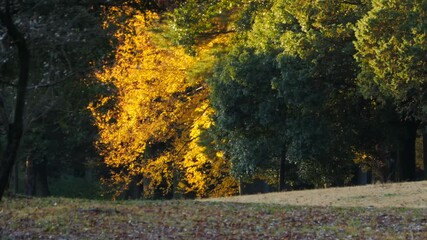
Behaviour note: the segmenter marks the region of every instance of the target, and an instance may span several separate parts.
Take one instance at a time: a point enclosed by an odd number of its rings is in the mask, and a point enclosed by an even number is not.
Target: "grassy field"
[[[418,182],[409,182],[385,184],[377,184],[362,186],[334,188],[309,190],[263,194],[239,196],[228,198],[207,199],[207,201],[236,202],[245,203],[267,203],[291,205],[304,206],[324,206],[347,207],[358,207],[401,208],[427,208],[427,181],[420,181]]]
[[[258,203],[218,202],[218,198],[210,201],[194,201],[190,200],[174,201],[100,201],[58,198],[6,198],[0,205],[0,239],[427,239],[427,207],[392,207],[356,206],[337,207],[332,204],[317,206],[295,206],[271,203],[257,195]],[[400,194],[384,193],[383,201]],[[338,196],[343,189],[334,189]],[[279,193],[287,196],[291,193]],[[304,193],[313,194],[309,190]],[[361,199],[369,199],[369,195]]]

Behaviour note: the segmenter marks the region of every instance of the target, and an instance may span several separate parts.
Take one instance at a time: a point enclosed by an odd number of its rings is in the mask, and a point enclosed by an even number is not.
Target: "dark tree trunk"
[[[50,196],[50,193],[48,185],[47,163],[47,161],[45,160],[41,160],[43,161],[38,162],[34,165],[34,169],[36,173],[36,194],[43,197]]]
[[[36,192],[36,172],[34,166],[34,162],[31,157],[32,156],[28,156],[25,162],[25,195],[30,196],[35,196]]]
[[[127,199],[141,199],[143,196],[143,179],[141,176],[137,176],[134,180],[133,179],[129,185],[127,192]]]
[[[15,187],[14,191],[16,195],[19,191],[19,164],[15,164],[14,167],[14,189]]]
[[[8,34],[16,46],[18,51],[18,56],[19,74],[17,86],[17,91],[13,122],[9,126],[7,136],[7,141],[6,148],[0,161],[0,202],[2,198],[7,186],[9,178],[15,164],[20,143],[23,132],[23,116],[25,104],[26,92],[28,82],[30,55],[24,36],[16,27],[11,17],[9,9],[9,1],[5,0],[5,12],[0,12],[0,20],[1,22],[7,30]]]
[[[242,183],[241,187],[242,195],[253,194],[267,193],[270,191],[269,186],[266,181],[256,178],[251,181],[252,182]]]
[[[285,190],[286,186],[285,185],[285,172],[286,168],[285,166],[286,160],[285,162],[285,157],[282,155],[280,158],[280,165],[279,178],[278,191],[282,191]]]
[[[173,186],[168,187],[167,179],[163,179],[161,183],[161,184],[154,189],[153,198],[156,199],[164,199],[168,200],[173,199],[174,195],[173,188]]]
[[[16,160],[22,134],[22,127],[18,127],[11,125],[8,136],[8,141],[4,155],[2,157],[0,165],[0,202],[8,184],[9,178],[13,169]]]
[[[426,125],[423,129],[423,155],[424,171],[424,179],[427,180],[427,127]]]
[[[407,122],[404,126],[404,133],[401,140],[401,146],[399,147],[398,160],[398,171],[399,175],[398,180],[401,181],[411,181],[415,180],[416,164],[416,137],[417,127],[415,123]]]

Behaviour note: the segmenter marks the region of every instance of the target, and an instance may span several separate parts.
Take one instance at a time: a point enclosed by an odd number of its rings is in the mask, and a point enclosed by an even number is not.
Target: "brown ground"
[[[224,198],[203,199],[205,201],[259,203],[272,203],[290,205],[321,206],[337,206],[342,207],[346,206],[371,207],[394,207],[417,208],[427,208],[427,181],[422,181],[418,182],[393,183],[383,184],[376,184],[363,186],[336,188],[309,190],[249,195]]]

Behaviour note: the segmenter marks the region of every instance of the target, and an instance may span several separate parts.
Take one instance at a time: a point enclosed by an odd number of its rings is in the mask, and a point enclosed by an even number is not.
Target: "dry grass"
[[[280,204],[302,206],[324,206],[347,207],[393,207],[416,208],[427,208],[427,181],[421,181],[419,182],[391,183],[387,184],[378,184],[362,186],[337,188],[322,189],[261,194],[240,196],[225,198],[206,199],[202,201],[232,202],[247,203],[263,203]]]

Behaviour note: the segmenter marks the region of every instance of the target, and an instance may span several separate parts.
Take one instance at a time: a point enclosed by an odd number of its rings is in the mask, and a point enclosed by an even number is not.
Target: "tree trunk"
[[[37,163],[34,165],[36,174],[36,193],[38,196],[45,197],[50,196],[50,193],[48,185],[47,163],[47,161],[45,160],[41,160],[41,161]]]
[[[8,143],[6,147],[6,151],[1,160],[0,167],[0,202],[2,198],[8,184],[9,178],[16,160],[18,149],[19,149],[20,141],[22,133],[22,129],[13,129],[13,127],[11,127],[10,131],[9,129]]]
[[[285,190],[285,172],[286,168],[285,166],[286,160],[285,162],[285,157],[282,155],[280,158],[280,167],[279,178],[279,182],[278,191],[282,191]]]
[[[30,196],[35,196],[36,192],[36,173],[34,167],[34,162],[31,157],[32,156],[28,156],[25,162],[25,195]]]
[[[424,171],[424,180],[427,180],[427,127],[426,125],[423,129],[423,155]]]
[[[398,164],[399,168],[398,167],[399,175],[399,181],[411,181],[415,180],[416,162],[416,137],[417,127],[415,123],[409,122],[404,124],[404,133],[401,140],[401,145],[399,148]]]
[[[19,190],[19,164],[15,164],[14,167],[14,188],[15,188],[14,190],[15,194],[18,194]]]
[[[173,186],[169,187],[168,184],[167,179],[163,178],[161,183],[157,186],[155,187],[154,191],[153,198],[157,200],[158,199],[164,199],[168,200],[173,199],[174,195],[173,188],[174,188]]]
[[[0,201],[1,201],[7,186],[9,178],[16,160],[23,132],[23,116],[25,105],[26,91],[28,82],[30,55],[25,39],[21,32],[17,29],[11,17],[9,9],[10,5],[8,0],[5,0],[5,12],[0,12],[0,20],[7,30],[9,36],[16,46],[18,51],[18,58],[19,74],[17,86],[17,91],[13,122],[9,126],[7,136],[7,141],[6,148],[2,157],[0,160]]]
[[[141,176],[136,176],[131,182],[129,185],[127,193],[127,198],[130,199],[141,199],[143,196],[143,177]]]

